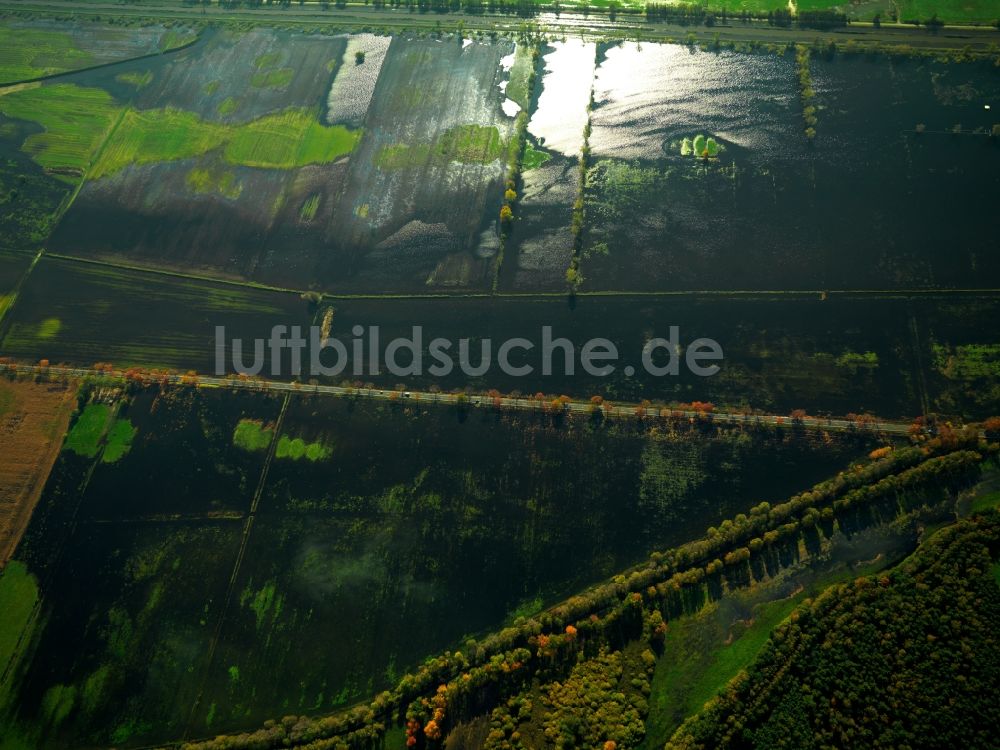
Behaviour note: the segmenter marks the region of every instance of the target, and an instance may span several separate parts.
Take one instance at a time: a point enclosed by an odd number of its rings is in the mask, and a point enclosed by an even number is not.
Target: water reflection
[[[587,111],[596,59],[596,44],[574,40],[552,43],[553,50],[544,56],[545,66],[542,82],[543,88],[529,126],[528,132],[550,149],[568,156],[576,156],[583,146],[583,130],[587,121]]]
[[[391,37],[361,34],[350,37],[340,66],[328,95],[326,121],[331,124],[338,123],[359,126],[363,121],[371,101],[377,79],[391,41]],[[363,62],[359,63],[356,56],[359,52],[363,54]]]
[[[629,158],[658,158],[671,142],[702,133],[762,153],[774,153],[788,147],[788,138],[798,126],[795,76],[791,59],[772,55],[749,55],[726,52],[704,52],[683,46],[626,42],[608,50],[596,72],[594,86],[595,106],[590,143],[595,154]]]

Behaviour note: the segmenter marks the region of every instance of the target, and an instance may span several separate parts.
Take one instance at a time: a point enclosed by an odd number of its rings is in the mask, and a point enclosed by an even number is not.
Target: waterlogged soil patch
[[[942,63],[930,60],[839,55],[831,59],[814,54],[810,63],[819,109],[815,143],[816,195],[820,205],[837,207],[823,227],[823,242],[837,248],[839,260],[831,285],[882,288],[995,288],[1000,277],[1000,262],[994,250],[1000,224],[991,198],[1000,188],[1000,151],[990,134],[996,121],[1000,86],[993,63]],[[961,221],[948,221],[948,217],[961,216]]]
[[[422,327],[422,376],[396,376],[384,367],[376,378],[366,373],[362,382],[371,380],[389,388],[402,381],[413,389],[470,387],[482,392],[495,388],[503,392],[567,394],[583,400],[593,395],[635,403],[645,399],[681,402],[705,401],[737,410],[743,406],[781,415],[802,407],[818,414],[874,413],[883,417],[912,417],[922,412],[917,365],[906,300],[783,295],[749,299],[710,296],[636,297],[579,297],[571,302],[557,296],[463,301],[461,316],[449,300],[339,300],[331,334],[351,350],[353,326],[379,326],[382,345],[396,337],[413,337],[413,326]],[[670,338],[672,326],[677,326],[681,357],[676,375],[652,375],[644,368],[640,353],[650,338]],[[683,363],[685,348],[699,336],[714,339],[724,350],[719,373],[706,377],[697,376]],[[588,375],[579,364],[582,345],[595,337],[607,338],[618,348],[619,360],[607,376]],[[567,376],[561,350],[556,350],[550,375],[542,375],[542,326],[552,326],[552,338],[564,337],[574,344],[576,356],[573,374]],[[508,360],[512,366],[531,365],[533,372],[519,376],[505,373],[497,362],[499,343],[517,337],[527,337],[535,347],[526,354],[517,349]],[[453,370],[446,375],[432,375],[429,345],[436,336],[450,340]],[[470,373],[459,367],[459,341],[468,340]],[[481,352],[485,338],[492,342],[489,367],[481,371]],[[403,349],[396,361],[401,368],[410,365],[410,355]],[[652,359],[656,366],[667,364],[662,350]],[[334,381],[352,380],[349,369]]]
[[[100,464],[94,471],[81,508],[82,517],[104,519],[131,518],[195,518],[236,517],[247,510],[259,478],[265,455],[264,451],[247,451],[232,439],[241,424],[252,423],[268,425],[275,423],[279,406],[277,398],[240,398],[221,393],[184,388],[164,393],[145,391],[119,411],[119,418],[109,429]],[[137,486],[143,483],[148,487],[139,498],[123,495],[117,488]]]
[[[322,252],[321,225],[330,215],[341,185],[343,162],[357,144],[361,131],[325,121],[320,101],[333,80],[347,45],[346,37],[314,37],[269,30],[211,33],[191,48],[134,75],[152,76],[138,91],[121,83],[124,73],[86,76],[88,84],[115,94],[120,121],[92,166],[88,180],[51,241],[63,251],[86,256],[123,258],[161,267],[191,269],[304,287],[316,283],[316,263]],[[317,208],[303,216],[301,206],[312,198]]]
[[[33,259],[30,254],[0,250],[0,320],[2,320],[7,311],[14,302],[17,288],[28,269]]]
[[[561,290],[566,288],[565,275],[574,251],[572,231],[573,205],[578,195],[579,169],[577,160],[539,148],[529,147],[522,168],[522,191],[518,198],[515,223],[508,237],[501,277],[502,288],[514,290]]]
[[[914,303],[914,326],[926,343],[921,352],[924,363],[930,397],[930,411],[947,415],[971,415],[982,418],[1000,414],[1000,338],[995,333],[993,322],[1000,311],[1000,301],[995,298],[964,299],[959,298]]]
[[[370,34],[349,35],[342,59],[331,63],[337,72],[328,96],[326,116],[326,122],[330,124],[344,124],[354,127],[363,125],[387,51],[392,41],[391,37],[378,36]]]
[[[38,617],[17,619],[26,636],[0,693],[0,725],[5,736],[19,737],[25,746],[76,747],[83,745],[133,746],[175,738],[183,733],[200,685],[243,530],[243,517],[260,477],[265,454],[245,451],[232,443],[233,432],[243,423],[274,424],[281,404],[277,397],[184,389],[167,391],[145,390],[117,405],[113,420],[107,404],[88,404],[88,411],[110,421],[99,458],[63,450],[14,563],[22,568],[41,602]],[[0,597],[5,596],[4,579],[0,577]]]
[[[321,273],[324,287],[343,291],[418,291],[430,289],[481,288],[488,283],[498,245],[497,233],[507,144],[514,122],[501,110],[501,59],[512,50],[510,43],[462,43],[460,39],[433,40],[396,37],[387,50],[365,120],[364,136],[350,159],[344,190],[325,235],[330,249]]]
[[[624,43],[604,48],[594,79],[590,167],[585,198],[586,226],[581,266],[585,289],[781,289],[824,288],[827,260],[823,249],[814,242],[814,229],[806,219],[813,197],[808,148],[802,130],[793,60],[789,57],[701,51],[677,45]]]
[[[38,123],[18,118],[26,113],[16,112],[5,106],[5,100],[14,94],[0,95],[0,248],[24,251],[38,247],[50,233],[58,207],[71,193],[76,179],[73,174],[47,169],[34,160],[22,147],[32,139],[42,138],[45,131]]]
[[[702,533],[709,526],[765,497],[781,497],[836,469],[868,446],[833,436],[830,442],[789,433],[652,435],[630,424],[595,427],[585,418],[558,426],[531,414],[505,417],[479,412],[461,420],[453,409],[298,396],[290,400],[282,430],[328,447],[329,454],[316,461],[274,459],[236,588],[239,602],[226,621],[208,683],[198,732],[251,725],[277,712],[326,712],[384,687],[425,656],[456,643],[465,635],[498,627],[514,613],[531,614],[547,602],[645,556],[647,552]]]
[[[107,361],[117,366],[193,370],[203,373],[215,373],[215,326],[224,326],[231,336],[249,339],[268,336],[272,326],[279,324],[308,326],[311,318],[307,303],[295,295],[112,268],[84,263],[42,258],[19,294],[18,303],[5,320],[0,349],[7,355],[35,360],[48,357],[52,362],[72,362],[87,366]],[[252,365],[252,347],[247,344],[245,365]],[[231,352],[227,346],[226,361],[231,363]],[[53,332],[52,320],[60,321]]]
[[[241,524],[237,521],[134,523],[81,521],[63,551],[59,571],[41,583],[41,612],[18,670],[25,676],[12,692],[17,709],[6,711],[0,722],[5,738],[15,737],[28,747],[132,746],[182,735],[206,662],[211,632],[220,616],[229,575],[239,543]],[[123,502],[142,503],[148,484],[119,484],[114,489]]]
[[[996,219],[988,204],[997,187],[999,152],[989,137],[995,117],[986,107],[1000,94],[991,66],[812,52],[807,55],[816,136],[808,139],[794,55],[697,51],[679,46],[624,43],[607,49],[596,73],[582,268],[585,289],[726,289],[730,290],[968,288],[993,287],[995,255],[984,251],[983,238],[996,235]],[[718,145],[707,154],[690,147],[700,134]],[[927,217],[963,215],[962,222],[930,221]]]

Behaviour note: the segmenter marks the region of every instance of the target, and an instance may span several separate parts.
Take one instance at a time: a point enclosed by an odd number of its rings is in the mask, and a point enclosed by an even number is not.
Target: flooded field
[[[40,247],[53,229],[55,216],[60,206],[72,193],[74,181],[64,176],[48,173],[22,150],[22,145],[31,137],[40,133],[42,129],[36,124],[23,121],[13,121],[0,115],[0,249],[27,250]],[[0,105],[0,113],[4,111]]]
[[[793,50],[746,53],[667,44],[542,42],[535,89],[506,99],[516,47],[513,42],[442,38],[309,35],[260,28],[244,32],[212,30],[177,52],[63,76],[57,82],[0,96],[0,145],[12,174],[26,175],[14,201],[0,202],[7,241],[42,243],[59,218],[47,245],[58,252],[342,293],[393,293],[486,290],[562,291],[576,249],[583,290],[813,290],[994,288],[1000,269],[987,239],[1000,229],[990,198],[998,189],[1000,155],[992,132],[1000,87],[993,62],[945,63],[929,59],[804,51],[804,64]],[[529,115],[514,219],[500,269],[499,213],[516,113],[523,108]],[[587,142],[587,167],[580,226],[574,231],[574,204],[580,196],[579,160]],[[84,133],[60,130],[60,111],[69,107],[89,124]],[[84,184],[63,217],[57,210],[81,178]],[[810,104],[804,105],[798,69],[809,71]]]
[[[868,436],[813,438],[785,430],[756,432],[651,433],[633,424],[593,426],[586,419],[554,425],[542,416],[481,414],[462,419],[451,409],[293,397],[280,419],[277,398],[182,390],[165,395],[144,390],[130,402],[93,400],[87,410],[107,409],[105,438],[88,458],[75,425],[17,558],[36,593],[40,615],[27,626],[28,643],[2,687],[6,734],[29,746],[139,745],[252,725],[278,714],[326,712],[389,684],[424,656],[490,629],[682,540],[766,498],[783,497],[840,468],[873,447]],[[112,449],[121,421],[133,431],[128,447]],[[261,473],[272,440],[275,454],[261,486]],[[241,536],[247,549],[237,566]]]
[[[275,717],[330,714],[387,688],[430,655],[460,647],[731,518],[841,472],[885,442],[864,429],[827,432],[813,420],[722,426],[707,419],[631,419],[490,406],[488,393],[737,412],[908,420],[936,413],[957,424],[1000,414],[1000,215],[994,208],[1000,189],[1000,70],[993,60],[961,63],[795,47],[747,52],[673,44],[608,43],[520,34],[328,34],[247,26],[118,28],[18,21],[0,28],[0,171],[0,356],[21,362],[170,370],[195,376],[232,373],[234,340],[247,367],[277,326],[319,326],[348,353],[335,373],[295,372],[286,352],[262,372],[283,386],[255,393],[216,387],[155,388],[103,377],[50,385],[28,380],[0,389],[4,482],[0,492],[0,554],[14,551],[0,581],[0,749],[152,746],[249,729]],[[650,340],[670,337],[653,360],[662,367],[670,347],[681,361],[700,336],[716,341],[724,353],[718,374],[649,373],[640,353]],[[597,337],[617,347],[614,371],[603,376],[583,367],[579,353]],[[316,384],[412,390],[391,398],[305,395]],[[379,353],[397,336],[414,342],[372,372],[372,327],[378,327]],[[432,339],[449,341],[450,372],[433,371]],[[528,339],[502,371],[498,347],[514,338]],[[431,403],[439,391],[471,394],[444,407]],[[563,339],[545,373],[544,340]]]
[[[578,157],[583,146],[593,68],[596,62],[596,44],[576,41],[547,44],[541,51],[542,68],[536,101],[531,109],[528,130],[528,145],[522,163],[522,190],[517,206],[517,220],[512,231],[500,279],[503,288],[520,290],[559,289],[565,285],[564,276],[574,251],[572,232],[573,205],[578,193],[580,180]]]
[[[583,399],[596,394],[615,401],[712,402],[720,406],[783,414],[802,407],[815,414],[873,413],[886,418],[911,418],[929,409],[966,419],[982,419],[1000,411],[1000,395],[994,385],[998,343],[989,324],[1000,303],[992,296],[965,296],[911,299],[905,297],[782,295],[736,299],[707,296],[651,297],[629,296],[579,297],[572,304],[556,296],[464,299],[460,317],[449,299],[327,299],[317,309],[295,295],[42,258],[0,329],[0,352],[32,361],[42,358],[84,366],[109,361],[119,367],[144,366],[211,374],[215,372],[215,326],[226,326],[226,371],[232,373],[232,341],[241,340],[246,364],[251,365],[253,339],[268,339],[275,324],[307,326],[329,314],[331,336],[342,341],[348,354],[338,375],[319,380],[334,383],[373,382],[387,388],[404,382],[409,388],[563,394]],[[641,364],[642,347],[653,337],[669,337],[671,326],[677,326],[681,348],[702,335],[716,340],[724,351],[719,374],[698,377],[684,367],[669,377],[650,375]],[[414,325],[421,328],[421,376],[392,374],[383,361],[379,373],[355,375],[352,356],[355,326],[379,328],[380,350],[394,338],[412,338]],[[620,357],[613,374],[593,376],[580,367],[581,346],[596,336],[614,343]],[[551,338],[567,338],[577,349],[573,372],[567,373],[557,350],[550,375],[541,375],[542,326],[552,326]],[[529,376],[506,375],[496,363],[498,345],[511,337],[526,337],[536,345],[529,357],[516,350],[510,363],[535,367]],[[431,374],[430,342],[437,337],[449,339],[456,367],[447,375]],[[465,372],[457,361],[460,340],[469,339],[471,371],[479,367],[485,339],[492,365],[485,373]],[[293,380],[286,355],[275,379]],[[401,368],[413,362],[407,349],[396,360]],[[311,353],[307,347],[302,360],[307,371]],[[324,366],[336,364],[324,354]]]
[[[0,250],[0,321],[13,301],[15,291],[27,272],[33,259],[32,255],[19,252]]]
[[[578,298],[573,306],[560,299],[527,297],[466,302],[461,319],[456,319],[447,300],[391,301],[335,300],[333,335],[348,344],[353,326],[379,326],[382,343],[397,337],[412,337],[412,326],[422,326],[424,357],[429,364],[429,341],[439,336],[453,341],[452,353],[462,338],[470,339],[470,365],[478,366],[483,339],[492,339],[494,364],[488,375],[473,377],[457,368],[446,377],[402,378],[386,373],[376,380],[389,387],[404,379],[413,387],[461,388],[469,385],[478,390],[565,393],[584,399],[594,393],[616,401],[637,402],[644,398],[686,402],[698,400],[781,413],[806,405],[817,414],[857,412],[870,409],[884,416],[911,416],[920,411],[917,359],[906,300],[831,299],[779,297],[769,299],[651,298],[621,296]],[[645,373],[639,355],[649,338],[668,336],[670,327],[678,325],[682,347],[699,336],[713,337],[722,347],[725,357],[718,375],[700,378],[682,367],[677,376],[659,377]],[[567,375],[558,351],[550,376],[541,376],[542,325],[552,325],[552,335],[575,343],[577,354],[588,339],[597,336],[613,341],[621,357],[615,372],[602,378],[586,374],[577,358],[573,374]],[[495,364],[498,342],[521,335],[536,344],[530,358],[515,354],[511,363],[534,365],[533,377],[505,376]],[[633,377],[625,373],[627,364],[637,368]],[[403,366],[411,360],[403,353],[398,360]],[[881,321],[877,328],[870,325],[871,320]]]
[[[206,33],[199,43],[167,60],[136,63],[126,67],[147,83],[140,88],[121,82],[124,66],[73,80],[83,86],[109,91],[127,112],[106,145],[93,173],[50,241],[51,248],[90,257],[121,257],[163,267],[193,269],[249,278],[261,275],[257,269],[269,265],[268,250],[280,246],[282,278],[271,275],[269,281],[287,281],[290,277],[307,287],[316,237],[308,234],[326,216],[321,207],[334,201],[344,166],[337,164],[353,147],[358,135],[342,126],[320,124],[323,96],[342,61],[347,41],[342,37],[293,37],[286,33],[260,30],[244,33]],[[272,244],[274,232],[287,234],[280,244]],[[168,138],[159,137],[161,128],[170,130]]]
[[[103,146],[82,152],[80,170],[89,165],[88,180],[49,241],[59,252],[211,273],[297,287],[369,291],[484,287],[491,283],[499,241],[497,224],[512,118],[502,113],[501,58],[513,49],[513,44],[359,36],[307,36],[267,30],[245,32],[206,31],[197,43],[171,57],[139,61],[67,78],[73,93],[94,99],[89,112],[114,124]],[[10,112],[27,118],[47,105],[44,90],[14,94],[29,105]]]
[[[591,144],[594,162],[588,175],[586,235],[582,267],[588,289],[881,289],[994,286],[1000,269],[982,241],[1000,228],[988,205],[999,186],[1000,151],[989,135],[995,117],[986,106],[1000,98],[1000,82],[991,64],[942,64],[919,60],[811,55],[816,137],[806,138],[794,55],[701,52],[683,47],[626,43],[609,49],[596,74]],[[700,135],[718,145],[708,159],[685,151],[684,144]]]
[[[309,326],[312,317],[306,302],[294,295],[208,282],[180,279],[153,273],[132,272],[94,264],[43,258],[22,288],[14,310],[0,322],[0,353],[33,361],[45,358],[55,362],[71,362],[88,367],[100,361],[123,367],[136,366],[214,372],[214,326],[227,326],[236,336],[253,337],[266,334],[276,324]]]

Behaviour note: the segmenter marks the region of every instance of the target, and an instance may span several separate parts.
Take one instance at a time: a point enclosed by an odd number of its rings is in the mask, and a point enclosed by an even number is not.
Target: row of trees
[[[812,79],[809,65],[810,51],[806,45],[796,45],[796,61],[800,90],[800,97],[803,110],[803,116],[805,127],[805,135],[810,141],[814,139],[816,134],[815,125],[817,124],[816,107],[812,104],[812,100],[815,96],[815,92],[812,86]]]
[[[518,191],[522,188],[521,165],[527,140],[526,136],[529,117],[528,109],[533,98],[541,52],[540,42],[534,41],[531,47],[531,69],[527,79],[526,88],[529,106],[519,111],[515,119],[514,133],[508,149],[507,170],[503,199],[500,211],[500,249],[498,254],[496,267],[498,272],[502,265],[508,233],[514,220],[514,212],[518,198]],[[499,272],[494,275],[493,287],[495,292],[499,281]]]
[[[291,717],[254,733],[188,745],[189,750],[250,747],[268,748],[338,740],[344,747],[366,747],[388,723],[405,721],[412,747],[436,747],[455,724],[486,713],[522,691],[535,675],[554,680],[571,670],[581,656],[592,658],[604,647],[614,651],[642,637],[653,647],[665,630],[664,612],[670,613],[685,596],[699,597],[714,577],[723,575],[730,581],[749,581],[748,564],[784,542],[797,547],[799,538],[823,520],[853,511],[864,504],[894,498],[914,497],[921,499],[966,485],[977,476],[984,454],[968,449],[976,446],[992,459],[998,446],[978,445],[974,433],[944,435],[922,446],[895,451],[865,466],[859,466],[779,505],[763,503],[710,531],[706,538],[651,557],[649,563],[570,599],[532,619],[521,621],[478,642],[469,640],[464,651],[440,654],[403,678],[394,690],[381,693],[371,704],[340,715],[318,719]],[[913,503],[899,503],[901,511]]]
[[[592,85],[587,106],[587,118],[583,132],[583,142],[578,160],[578,181],[577,196],[573,204],[571,224],[571,231],[573,252],[565,274],[565,278],[570,295],[575,294],[583,284],[584,278],[580,270],[581,251],[583,246],[583,236],[585,220],[585,200],[587,185],[587,180],[590,157],[591,114],[594,102],[594,93]]]

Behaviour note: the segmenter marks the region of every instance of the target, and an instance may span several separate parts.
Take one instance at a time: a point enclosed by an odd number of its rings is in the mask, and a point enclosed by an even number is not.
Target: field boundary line
[[[908,304],[908,326],[911,336],[917,374],[917,383],[922,411],[925,418],[930,412],[929,388],[927,384],[925,368],[924,368],[918,324],[912,305]]]
[[[261,291],[301,296],[309,292],[318,292],[324,300],[337,301],[362,300],[445,300],[458,301],[470,299],[565,299],[569,296],[566,291],[507,291],[471,290],[466,292],[394,293],[358,293],[332,292],[274,285],[254,281],[182,271],[173,269],[100,258],[90,258],[46,249],[45,257],[67,262],[96,265],[139,274],[150,274],[212,284],[232,286]],[[912,297],[1000,297],[1000,287],[962,288],[915,288],[887,289],[865,288],[832,290],[826,289],[781,290],[777,289],[729,289],[723,290],[701,289],[671,290],[580,290],[573,296],[580,298],[626,297],[645,298],[685,298],[690,297],[750,299],[772,297],[788,297],[811,301],[823,301],[822,297],[881,297],[891,299],[906,299]]]
[[[114,66],[155,58],[184,50],[194,45],[201,39],[200,30],[192,29],[196,34],[194,39],[180,46],[160,51],[147,53],[134,57],[130,57],[75,69],[57,72],[31,78],[8,82],[0,84],[0,89],[26,84],[41,83],[55,79],[94,71]],[[10,10],[9,6],[0,4],[0,10]]]
[[[94,265],[142,274],[151,274],[193,281],[232,286],[284,294],[292,294],[300,296],[309,290],[289,288],[264,284],[247,280],[243,280],[184,272],[172,269],[141,265],[96,258],[88,258],[80,256],[49,251],[46,257],[68,262]]]
[[[44,253],[44,249],[39,249],[26,270],[21,276],[14,288],[10,293],[11,297],[10,301],[4,310],[0,314],[0,342],[6,335],[6,324],[11,312],[15,306],[20,295],[20,292],[31,273]]]
[[[68,530],[61,544],[53,557],[44,579],[39,581],[39,596],[26,623],[25,627],[18,636],[17,642],[9,660],[0,674],[0,685],[6,682],[14,665],[18,663],[22,650],[30,644],[24,641],[25,636],[31,628],[29,627],[36,619],[45,600],[44,593],[52,579],[59,573],[65,552],[66,542],[70,541],[75,534],[78,524],[79,511],[81,507],[94,471],[101,462],[103,451],[103,444],[91,461],[83,480],[76,495]],[[102,433],[102,438],[118,412],[117,407],[109,411]],[[66,435],[59,447],[61,454]],[[49,477],[45,478],[48,484]]]

